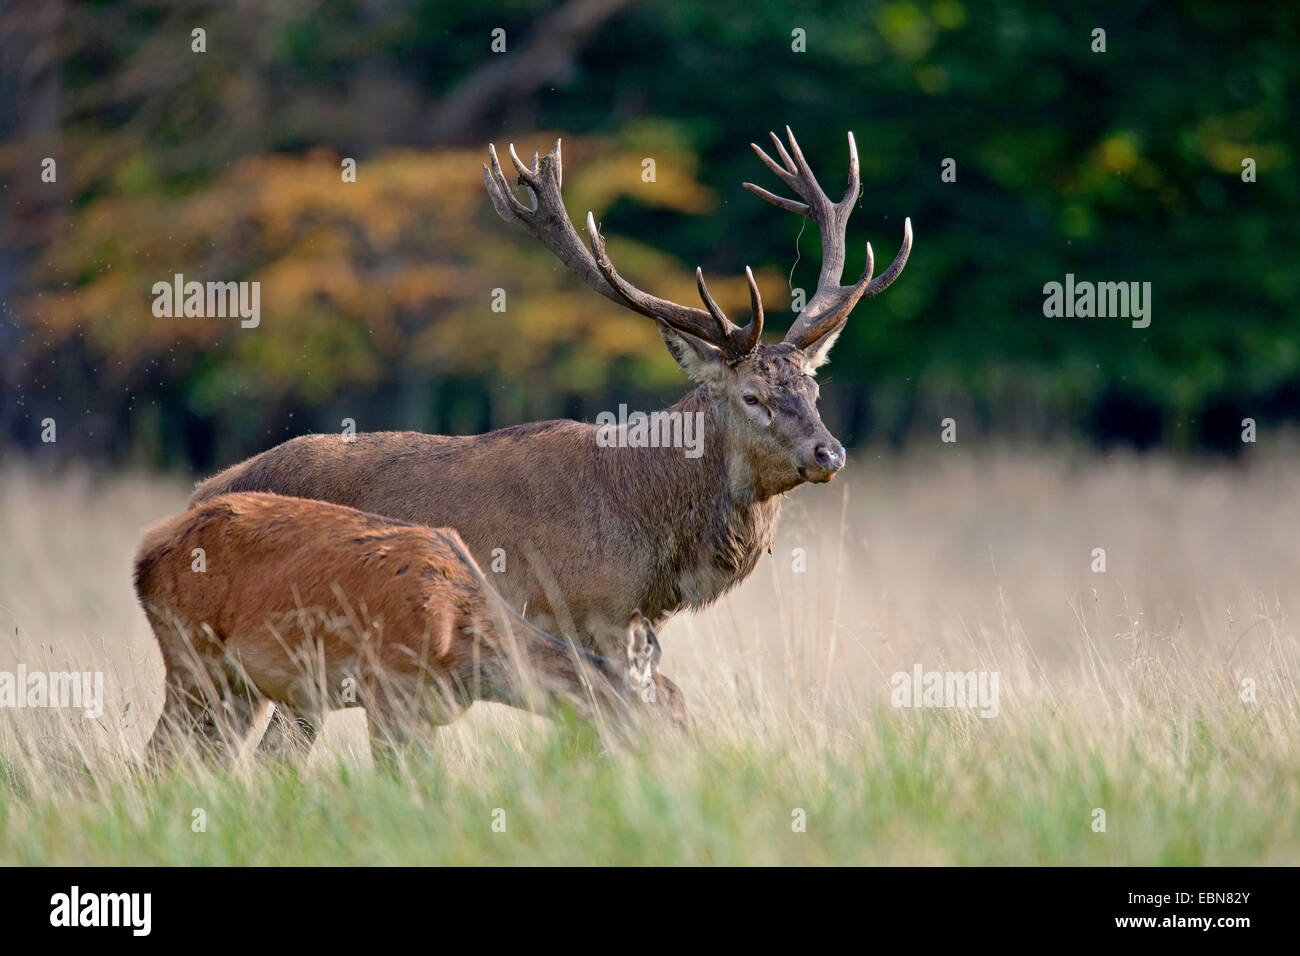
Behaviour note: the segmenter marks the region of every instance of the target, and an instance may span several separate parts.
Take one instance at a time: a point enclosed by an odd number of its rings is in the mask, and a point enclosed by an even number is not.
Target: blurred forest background
[[[654,409],[687,389],[650,323],[588,291],[522,230],[499,221],[480,178],[488,141],[529,154],[565,137],[565,195],[574,222],[593,209],[623,274],[654,293],[695,305],[693,267],[702,265],[722,306],[746,314],[743,266],[755,267],[775,334],[790,322],[791,287],[814,288],[820,256],[815,229],[740,189],[744,180],[779,187],[747,147],[789,122],[827,192],[840,195],[851,129],[862,153],[863,195],[849,229],[848,274],[856,276],[869,239],[881,268],[892,259],[909,215],[917,237],[907,270],[888,292],[858,307],[823,377],[824,417],[846,443],[902,444],[955,416],[964,439],[991,435],[1203,451],[1239,449],[1242,417],[1279,429],[1300,418],[1300,284],[1295,121],[1300,94],[1300,7],[1286,3],[1159,2],[1042,4],[1033,0],[824,2],[805,10],[777,0],[734,2],[343,0],[88,2],[8,0],[0,17],[0,302],[0,451],[207,470],[310,430],[407,428],[462,434],[556,415],[589,419],[622,401]],[[244,330],[237,319],[154,317],[151,287],[178,272],[188,280],[261,282],[261,325]],[[1080,280],[1151,282],[1151,327],[1113,318],[1044,318],[1042,286],[1072,273]],[[42,419],[58,423],[58,443],[41,445]],[[57,182],[41,182],[43,158],[57,160]],[[342,182],[340,162],[357,159],[356,183]],[[492,312],[492,289],[506,289],[507,311]],[[206,53],[191,52],[193,29],[206,30]],[[1242,182],[1243,159],[1256,162],[1257,182]],[[956,182],[941,181],[944,159],[956,160]],[[1093,52],[1093,29],[1105,29],[1106,52]],[[655,159],[655,182],[642,181],[643,159]],[[505,30],[505,53],[490,50],[495,29]]]

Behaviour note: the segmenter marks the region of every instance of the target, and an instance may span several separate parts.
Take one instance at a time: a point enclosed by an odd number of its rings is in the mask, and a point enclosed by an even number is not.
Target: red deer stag
[[[154,760],[170,752],[180,739],[196,739],[217,752],[243,740],[265,700],[293,711],[309,745],[325,709],[353,702],[364,705],[377,743],[392,742],[418,709],[437,722],[447,722],[477,698],[537,709],[553,698],[567,699],[590,720],[598,710],[620,719],[642,703],[684,728],[690,723],[678,688],[658,672],[658,648],[651,625],[636,611],[627,622],[620,663],[563,644],[522,619],[493,591],[454,529],[421,527],[328,503],[255,493],[219,496],[158,524],[145,534],[135,564],[135,587],[160,646],[167,674],[163,713],[148,749]]]
[[[696,276],[704,309],[680,305],[643,292],[616,273],[590,213],[586,221],[590,250],[582,243],[563,206],[561,146],[526,166],[511,148],[510,158],[532,200],[525,204],[513,191],[491,146],[483,174],[491,200],[503,219],[523,226],[596,292],[655,321],[670,353],[698,386],[668,411],[703,424],[702,454],[691,458],[679,447],[628,447],[604,426],[562,420],[521,425],[467,438],[404,432],[357,434],[352,441],[321,433],[292,439],[200,483],[192,502],[234,491],[262,491],[330,501],[430,526],[456,527],[474,556],[493,570],[498,591],[540,628],[574,633],[593,652],[616,654],[627,619],[637,607],[657,626],[679,609],[705,607],[748,575],[772,539],[783,493],[805,482],[826,482],[843,467],[844,450],[819,419],[815,376],[858,301],[887,289],[906,264],[912,241],[910,220],[905,221],[902,247],[885,273],[874,278],[870,243],[862,276],[851,285],[839,285],[845,261],[845,230],[859,193],[858,155],[850,132],[848,187],[838,204],[823,193],[788,127],[789,149],[772,133],[779,163],[754,144],[756,154],[800,199],[780,197],[750,183],[743,185],[770,203],[813,220],[821,230],[822,260],[818,287],[780,344],[760,344],[764,316],[758,287],[747,269],[753,316],[743,328],[731,322],[711,297],[699,269]]]

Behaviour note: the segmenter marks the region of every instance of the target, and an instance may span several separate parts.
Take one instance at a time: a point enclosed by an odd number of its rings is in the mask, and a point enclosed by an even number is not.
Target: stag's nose
[[[832,439],[829,443],[818,444],[814,453],[814,459],[818,467],[825,471],[832,473],[841,469],[845,461],[845,454],[842,445],[836,440]]]
[[[845,462],[845,453],[841,444],[836,439],[828,437],[818,442],[808,450],[805,467],[799,469],[801,477],[806,481],[821,482],[827,481],[842,468]]]

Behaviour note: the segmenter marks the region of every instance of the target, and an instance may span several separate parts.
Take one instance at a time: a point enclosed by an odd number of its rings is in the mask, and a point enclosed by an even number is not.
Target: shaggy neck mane
[[[597,467],[608,479],[603,486],[613,490],[617,508],[627,516],[653,551],[653,591],[645,597],[641,610],[653,619],[681,609],[704,607],[748,576],[770,545],[780,510],[781,495],[759,498],[752,477],[752,466],[739,448],[732,447],[724,414],[710,398],[706,386],[700,386],[677,402],[669,411],[688,415],[703,414],[703,449],[700,458],[688,458],[682,448],[598,448]]]

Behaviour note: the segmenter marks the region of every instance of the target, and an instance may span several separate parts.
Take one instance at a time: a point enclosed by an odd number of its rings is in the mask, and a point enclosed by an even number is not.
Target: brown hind
[[[259,493],[238,493],[214,498],[157,524],[145,534],[135,563],[135,587],[163,653],[167,678],[164,711],[149,746],[150,755],[162,755],[181,739],[195,737],[218,751],[241,741],[268,700],[294,713],[309,745],[326,710],[357,702],[366,708],[373,736],[391,743],[417,710],[436,722],[448,722],[478,698],[539,711],[558,699],[570,702],[585,719],[627,714],[630,707],[647,708],[685,727],[690,722],[677,687],[657,671],[659,648],[649,622],[637,611],[626,624],[626,659],[618,662],[573,648],[540,631],[515,613],[487,582],[455,530],[414,525],[323,502]]]

